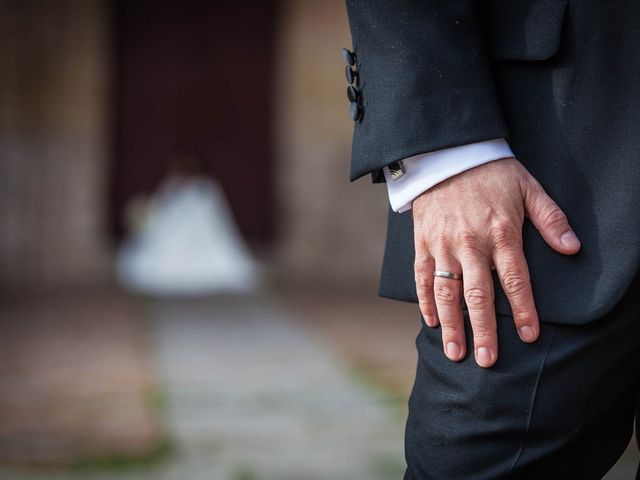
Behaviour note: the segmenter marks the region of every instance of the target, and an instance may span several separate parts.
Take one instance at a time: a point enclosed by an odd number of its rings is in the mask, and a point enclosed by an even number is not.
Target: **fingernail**
[[[453,342],[448,342],[446,348],[447,355],[450,359],[455,360],[459,358],[461,351],[461,350],[457,343]]]
[[[521,326],[519,329],[520,337],[525,341],[529,342],[534,341],[535,337],[533,329],[530,326],[526,325],[525,326]]]
[[[562,245],[567,248],[575,248],[580,246],[580,242],[573,231],[569,230],[561,235],[560,240]]]
[[[477,362],[482,366],[487,366],[491,365],[492,361],[492,355],[489,349],[485,347],[480,347],[477,349],[476,356]]]
[[[426,324],[431,327],[432,325],[433,327],[433,319],[431,316],[427,315],[423,315],[423,317],[425,321]]]

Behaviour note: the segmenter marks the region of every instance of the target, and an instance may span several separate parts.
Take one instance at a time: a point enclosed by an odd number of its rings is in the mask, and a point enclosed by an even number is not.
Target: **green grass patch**
[[[254,468],[248,465],[237,465],[233,470],[231,474],[231,480],[255,480],[258,478]]]
[[[377,458],[371,462],[370,467],[373,473],[378,477],[393,479],[397,479],[402,478],[406,468],[405,460],[401,457],[385,455]]]
[[[71,470],[92,471],[118,471],[145,470],[167,460],[171,456],[175,449],[171,442],[165,437],[145,452],[128,454],[98,455],[93,455],[80,458],[71,464]],[[151,411],[155,421],[160,425],[163,431],[163,418],[169,402],[169,398],[167,393],[163,388],[157,387],[148,392],[146,400],[147,406]]]
[[[71,469],[85,471],[89,470],[94,471],[115,470],[120,471],[145,470],[162,462],[169,458],[174,450],[173,446],[167,441],[163,441],[145,453],[127,455],[123,454],[96,456],[90,456],[79,459],[71,465]]]

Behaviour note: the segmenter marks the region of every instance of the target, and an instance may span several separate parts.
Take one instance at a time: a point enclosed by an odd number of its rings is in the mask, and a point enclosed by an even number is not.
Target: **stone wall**
[[[0,2],[0,197],[0,290],[75,285],[102,278],[106,261],[104,226],[107,179],[106,170],[108,121],[107,98],[109,79],[109,16],[104,0],[22,0]]]
[[[277,177],[279,183],[281,234],[279,246],[279,268],[292,283],[329,284],[339,288],[361,286],[369,291],[377,281],[381,261],[386,223],[387,198],[385,185],[372,185],[368,176],[352,184],[348,181],[349,162],[353,123],[349,115],[341,47],[351,46],[344,0],[309,1],[305,0],[288,0],[283,2],[280,29],[277,104],[279,115],[277,121],[279,170]]]

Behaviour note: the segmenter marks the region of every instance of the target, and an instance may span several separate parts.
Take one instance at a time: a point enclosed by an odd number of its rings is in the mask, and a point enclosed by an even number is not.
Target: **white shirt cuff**
[[[392,209],[397,212],[404,212],[411,209],[413,200],[430,188],[440,182],[461,172],[485,163],[503,158],[513,157],[513,153],[505,139],[501,138],[448,148],[403,159],[405,174],[394,180],[387,166],[383,168],[389,195],[389,199]]]

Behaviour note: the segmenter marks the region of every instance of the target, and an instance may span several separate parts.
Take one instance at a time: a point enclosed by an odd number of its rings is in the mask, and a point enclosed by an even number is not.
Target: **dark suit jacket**
[[[640,106],[640,1],[630,0],[347,0],[358,78],[360,110],[355,126],[351,171],[352,181],[370,172],[378,180],[381,167],[413,155],[477,141],[506,137],[517,157],[566,213],[583,246],[576,256],[564,256],[549,248],[528,220],[524,221],[523,240],[538,310],[543,321],[578,325],[597,319],[615,307],[637,272],[640,259]],[[416,301],[413,268],[412,213],[398,214],[391,212],[379,294],[401,300]],[[494,272],[497,313],[511,314],[509,304]]]

